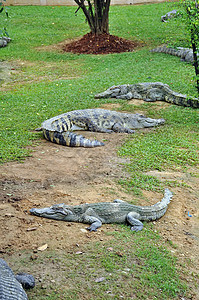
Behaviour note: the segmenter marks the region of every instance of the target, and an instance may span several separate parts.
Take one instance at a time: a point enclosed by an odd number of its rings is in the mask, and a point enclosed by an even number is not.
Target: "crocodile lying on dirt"
[[[150,206],[141,206],[133,205],[121,200],[117,199],[112,203],[110,202],[95,203],[87,204],[87,203],[74,206],[70,205],[63,204],[56,204],[48,208],[34,208],[30,209],[30,213],[34,215],[51,219],[73,222],[77,222],[91,224],[91,226],[87,228],[90,231],[96,231],[102,224],[115,223],[121,224],[122,223],[126,223],[132,226],[131,230],[136,232],[142,230],[144,224],[140,221],[151,221],[156,220],[162,217],[166,212],[169,203],[172,197],[172,194],[169,189],[165,189],[165,193],[163,199],[159,202],[154,205]]]
[[[141,99],[148,102],[163,101],[182,106],[197,108],[199,108],[199,100],[195,98],[190,99],[185,95],[172,91],[168,85],[160,82],[153,82],[155,83],[148,82],[144,82],[146,83],[129,84],[114,86],[111,87],[104,92],[95,95],[95,98],[113,98],[130,100],[131,99]]]
[[[23,288],[30,288],[34,287],[35,283],[34,278],[33,276],[25,273],[20,273],[15,276],[12,270],[11,269],[4,260],[0,258],[0,299],[3,300],[24,300],[28,299],[28,298]]]
[[[115,132],[134,133],[133,129],[137,129],[147,127],[151,127],[159,125],[164,124],[165,120],[163,119],[154,119],[148,118],[140,114],[132,114],[122,113],[114,111],[101,109],[86,109],[84,110],[77,110],[68,112],[57,116],[47,120],[43,122],[41,128],[36,129],[37,131],[42,130],[45,138],[50,141],[59,144],[72,147],[76,146],[83,147],[95,147],[105,145],[101,142],[96,140],[92,141],[86,138],[81,135],[78,135],[72,132],[74,130],[87,130],[95,132],[99,132],[110,133]]]
[[[161,45],[163,46],[160,46],[151,50],[150,51],[150,52],[163,53],[168,54],[179,57],[184,61],[191,63],[193,63],[194,59],[193,58],[193,50],[189,48],[177,47],[176,49],[174,48],[168,47],[165,45]]]

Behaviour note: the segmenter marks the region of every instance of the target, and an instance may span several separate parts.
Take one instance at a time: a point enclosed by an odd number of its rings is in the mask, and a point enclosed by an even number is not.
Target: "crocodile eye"
[[[68,210],[63,209],[62,213],[65,215],[68,215]]]
[[[68,215],[68,214],[67,210],[65,210],[62,208],[58,208],[56,212],[57,212],[64,215]]]

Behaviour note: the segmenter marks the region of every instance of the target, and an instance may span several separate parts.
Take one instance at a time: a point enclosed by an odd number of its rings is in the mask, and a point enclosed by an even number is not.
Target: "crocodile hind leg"
[[[107,128],[106,124],[107,122],[108,121],[104,120],[101,125],[97,124],[97,123],[90,120],[89,119],[89,123],[85,124],[87,125],[87,130],[90,131],[94,132],[109,133],[113,133],[113,130],[112,130],[108,128]]]
[[[139,216],[141,216],[136,212],[131,212],[127,214],[127,221],[131,226],[132,224],[131,230],[137,232],[142,230],[143,228],[143,223],[139,220]]]

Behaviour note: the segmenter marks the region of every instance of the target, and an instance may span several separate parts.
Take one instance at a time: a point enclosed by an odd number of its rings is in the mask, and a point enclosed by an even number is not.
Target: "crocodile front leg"
[[[90,224],[92,225],[88,227],[87,230],[92,231],[98,231],[96,230],[102,226],[102,222],[101,221],[93,209],[90,208],[86,210],[86,211],[82,216],[81,222],[89,224]]]
[[[113,133],[113,130],[109,129],[106,128],[102,126],[103,127],[99,126],[93,122],[90,122],[90,124],[88,124],[88,131],[96,132],[107,133]]]
[[[130,129],[123,126],[119,123],[115,123],[112,128],[114,132],[124,133],[128,133],[130,134],[135,133],[135,131]]]
[[[87,230],[91,231],[89,232],[94,231],[98,231],[96,230],[102,226],[102,222],[98,219],[94,217],[88,216],[87,217],[87,222],[85,222],[90,224],[92,225],[87,228]]]
[[[136,212],[131,212],[127,214],[127,220],[130,225],[132,225],[131,230],[137,232],[142,230],[143,228],[143,223],[139,220],[139,216],[141,216]]]

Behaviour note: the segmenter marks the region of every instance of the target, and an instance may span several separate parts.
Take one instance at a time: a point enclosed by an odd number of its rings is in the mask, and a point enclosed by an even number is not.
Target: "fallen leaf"
[[[113,251],[113,249],[114,248],[110,247],[106,249],[109,251]]]
[[[38,251],[43,251],[47,249],[48,245],[49,244],[45,244],[37,248]]]
[[[105,280],[105,277],[102,277],[95,279],[95,282],[99,283]]]

